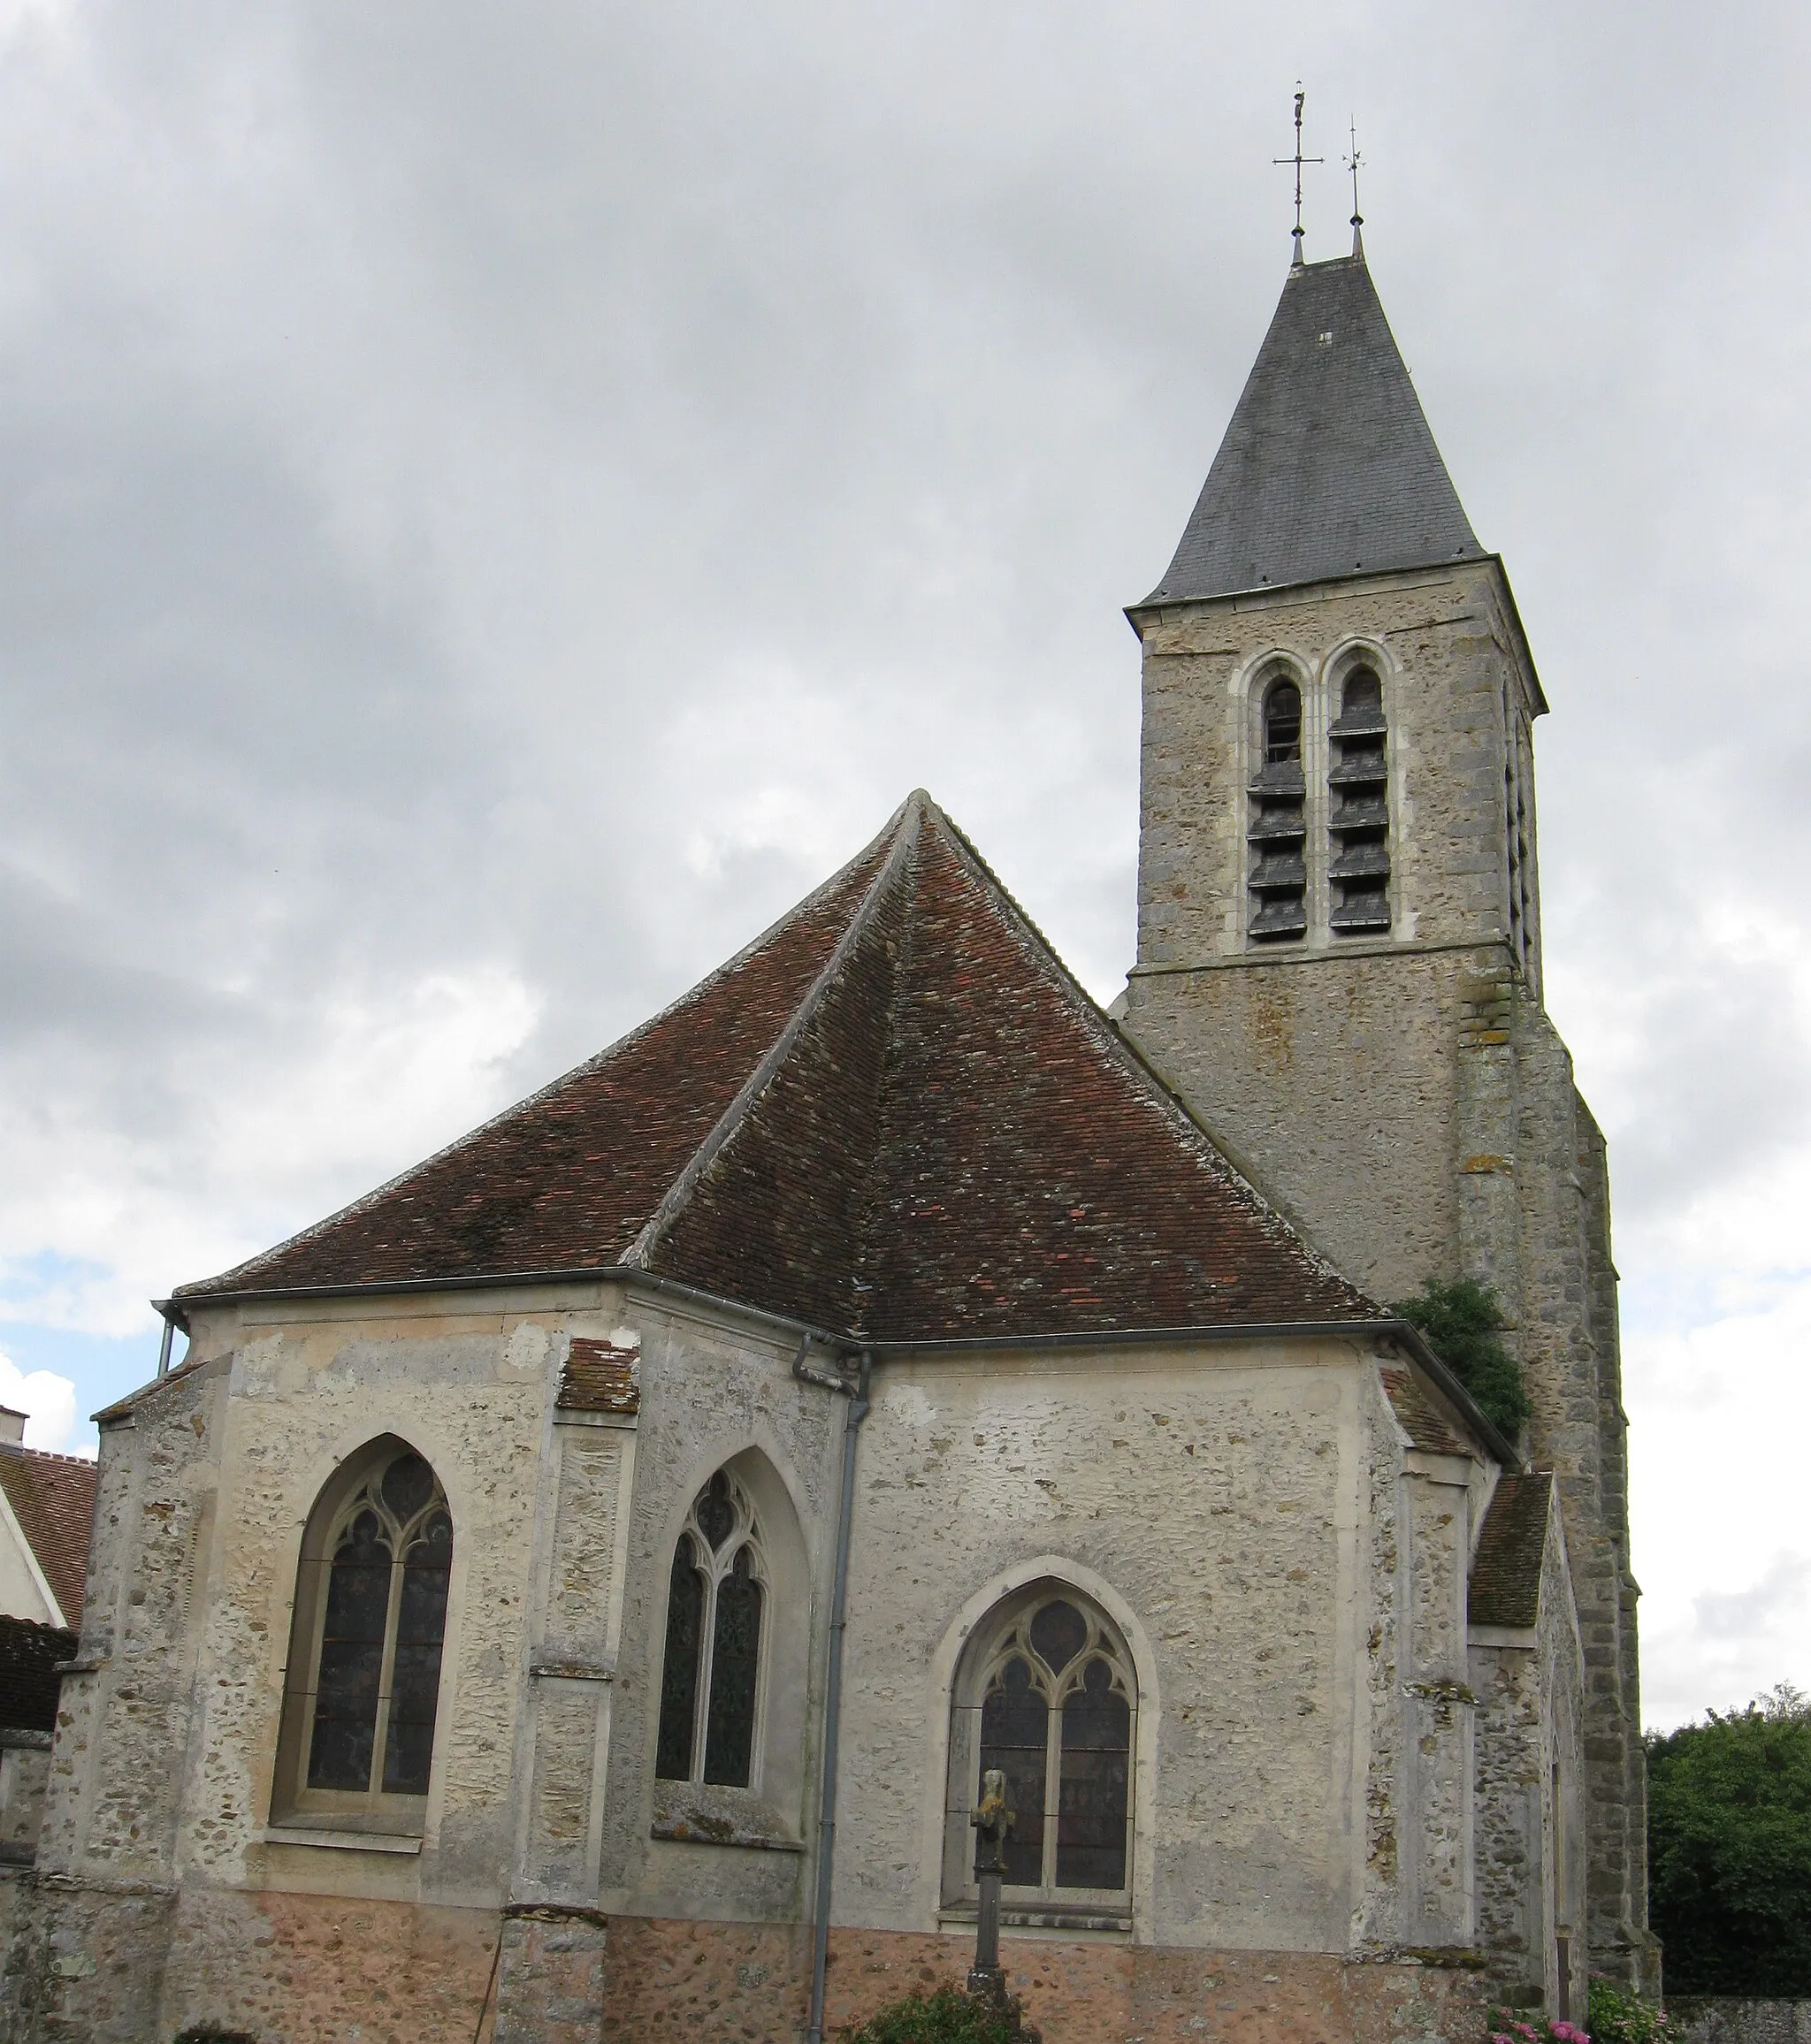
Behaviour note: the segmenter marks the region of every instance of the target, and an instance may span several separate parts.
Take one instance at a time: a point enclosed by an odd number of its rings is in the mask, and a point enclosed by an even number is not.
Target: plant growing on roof
[[[1466,1390],[1485,1416],[1511,1440],[1532,1413],[1519,1364],[1500,1338],[1507,1324],[1493,1291],[1467,1278],[1448,1284],[1430,1278],[1417,1295],[1395,1303],[1391,1309],[1423,1334],[1431,1347]]]

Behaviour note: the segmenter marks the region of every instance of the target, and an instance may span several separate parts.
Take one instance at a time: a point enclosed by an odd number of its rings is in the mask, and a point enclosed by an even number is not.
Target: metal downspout
[[[842,1664],[858,1432],[868,1412],[872,1351],[862,1350],[856,1385],[836,1384],[850,1399],[845,1419],[841,1490],[829,1628],[824,1712],[809,2044],[822,2044],[826,1972],[834,1861]],[[806,1380],[824,1384],[825,1376],[813,1372]],[[794,1374],[806,1375],[801,1355]]]

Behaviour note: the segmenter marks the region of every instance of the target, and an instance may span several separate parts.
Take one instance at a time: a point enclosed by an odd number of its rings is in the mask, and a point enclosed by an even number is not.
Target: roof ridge
[[[34,1448],[21,1443],[0,1442],[0,1453],[18,1454],[35,1461],[88,1468],[96,1466],[96,1457]]]
[[[1388,1317],[1387,1308],[1336,1267],[1288,1216],[1254,1184],[1225,1152],[1215,1134],[1087,990],[1054,947],[958,824],[932,802],[933,813],[949,828],[961,855],[1006,910],[1021,942],[1066,995],[1108,1054],[1115,1057],[1195,1148],[1204,1145],[1209,1163],[1270,1224],[1284,1232],[1318,1270],[1374,1308],[1379,1317]]]
[[[913,833],[911,854],[912,873],[898,957],[887,1006],[883,1039],[887,1049],[879,1083],[875,1144],[868,1163],[855,1239],[855,1251],[850,1285],[851,1322],[853,1331],[863,1339],[871,1334],[869,1321],[881,1219],[884,1212],[892,1107],[898,1072],[906,1052],[898,1026],[901,1005],[916,959],[919,912],[917,876],[924,835],[921,829]],[[920,820],[950,821],[926,789],[914,790],[926,807]]]
[[[891,832],[895,842],[820,972],[799,1002],[780,1033],[715,1124],[690,1157],[617,1261],[623,1267],[646,1270],[659,1242],[684,1212],[708,1167],[733,1140],[820,1009],[919,836],[928,795],[918,789],[896,809],[886,829],[859,856],[865,857]]]
[[[897,828],[907,804],[901,804],[881,831],[832,873],[728,958],[658,1011],[578,1064],[552,1077],[531,1093],[504,1106],[485,1120],[319,1220],[208,1278],[177,1286],[172,1298],[205,1297],[233,1289],[231,1281],[245,1271],[317,1239],[350,1217],[368,1210],[412,1180],[424,1177],[447,1159],[480,1142],[491,1132],[536,1108],[562,1088],[615,1057],[686,1005],[699,999],[772,942],[780,933],[830,896]]]

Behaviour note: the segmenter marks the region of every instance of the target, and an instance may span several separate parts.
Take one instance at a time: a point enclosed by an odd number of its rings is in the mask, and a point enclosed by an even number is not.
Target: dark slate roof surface
[[[1362,256],[1291,268],[1272,320],[1171,566],[1148,602],[1190,600],[1381,570],[1419,567],[1483,554],[1440,454]]]
[[[0,1483],[65,1617],[72,1626],[80,1626],[97,1478],[97,1461],[0,1444]]]
[[[76,1633],[9,1615],[0,1615],[0,1728],[43,1732],[54,1732],[60,1679],[55,1669],[73,1658],[77,1649]]]
[[[1269,1209],[1135,1056],[948,819],[921,792],[909,799],[875,844],[741,957],[638,1033],[355,1206],[279,1248],[177,1296],[630,1265],[850,1336],[912,1341],[1384,1317]]]
[[[1468,1617],[1471,1625],[1527,1628],[1536,1625],[1553,1483],[1551,1472],[1539,1471],[1518,1475],[1505,1472],[1499,1479],[1478,1539],[1469,1584]]]

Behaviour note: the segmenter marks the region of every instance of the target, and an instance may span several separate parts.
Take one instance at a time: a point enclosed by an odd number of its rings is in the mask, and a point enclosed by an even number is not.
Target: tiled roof
[[[1482,555],[1437,447],[1362,256],[1291,268],[1275,314],[1171,566],[1147,602],[1187,600]]]
[[[600,1339],[573,1338],[563,1369],[556,1404],[565,1409],[630,1415],[639,1411],[638,1349]]]
[[[78,1637],[73,1631],[0,1614],[0,1728],[53,1732],[61,1678],[55,1673],[57,1665],[74,1658]]]
[[[67,1622],[80,1626],[98,1466],[94,1460],[55,1454],[0,1443],[0,1483]]]
[[[1551,1472],[1540,1471],[1519,1475],[1505,1473],[1500,1476],[1479,1537],[1469,1585],[1468,1616],[1471,1625],[1527,1628],[1536,1625],[1553,1483]]]
[[[749,950],[642,1031],[368,1199],[279,1248],[178,1296],[630,1265],[850,1336],[906,1340],[1377,1318],[1383,1313],[1315,1255],[1239,1176],[1139,1062],[943,812],[922,793],[910,798],[874,845]]]
[[[1379,1372],[1394,1412],[1416,1448],[1434,1453],[1462,1454],[1468,1451],[1426,1395],[1411,1371],[1402,1368],[1385,1368]]]

